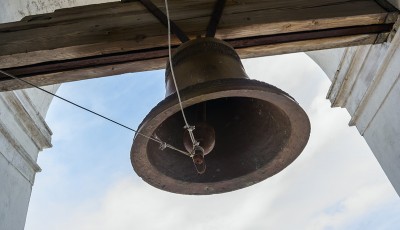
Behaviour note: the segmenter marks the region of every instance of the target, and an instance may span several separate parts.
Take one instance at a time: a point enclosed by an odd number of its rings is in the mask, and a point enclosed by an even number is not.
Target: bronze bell
[[[214,38],[199,38],[182,44],[176,51],[172,58],[177,83],[188,123],[195,126],[193,133],[204,150],[204,158],[207,169],[203,174],[198,174],[194,168],[192,160],[187,156],[171,149],[160,150],[160,144],[136,134],[131,151],[131,160],[134,170],[144,181],[160,189],[176,193],[201,195],[227,192],[250,186],[278,173],[295,160],[302,151],[308,140],[310,132],[310,124],[306,113],[290,95],[269,84],[249,79],[235,50],[227,43]],[[167,65],[166,76],[166,98],[153,108],[140,125],[138,131],[145,135],[156,137],[177,148],[190,150],[190,143],[180,109],[169,65]]]

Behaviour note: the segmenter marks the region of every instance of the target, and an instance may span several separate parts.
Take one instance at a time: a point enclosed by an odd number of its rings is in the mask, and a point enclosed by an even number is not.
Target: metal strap
[[[211,18],[208,25],[206,33],[206,37],[215,37],[216,30],[220,20],[225,4],[226,0],[217,0],[217,2],[215,3]]]
[[[150,0],[139,0],[149,11],[151,13],[165,26],[167,27],[168,23],[168,20],[166,15]],[[170,32],[174,34],[175,34],[182,43],[186,42],[190,40],[186,34],[171,20],[170,21],[170,27],[171,25]]]

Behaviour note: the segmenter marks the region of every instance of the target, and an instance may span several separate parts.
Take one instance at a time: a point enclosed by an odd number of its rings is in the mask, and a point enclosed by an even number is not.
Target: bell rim
[[[285,149],[281,151],[269,162],[262,167],[252,172],[245,175],[221,182],[200,183],[183,181],[178,180],[167,176],[158,171],[151,163],[147,155],[147,145],[150,140],[140,135],[135,135],[131,150],[131,161],[134,171],[146,182],[156,188],[173,193],[192,195],[208,195],[229,192],[244,188],[260,182],[280,172],[291,164],[302,152],[308,141],[311,130],[311,125],[307,115],[297,102],[288,94],[280,89],[267,83],[255,80],[243,79],[222,79],[207,82],[188,87],[180,91],[181,100],[184,108],[200,102],[210,100],[227,97],[243,97],[259,99],[265,101],[272,102],[268,99],[274,98],[274,104],[281,102],[277,106],[285,111],[288,116],[293,128],[287,146],[292,146],[292,149]],[[180,108],[176,93],[170,95],[160,102],[148,113],[139,126],[138,131],[144,135],[151,136],[160,124],[175,113],[180,112]],[[291,145],[294,141],[297,145]]]

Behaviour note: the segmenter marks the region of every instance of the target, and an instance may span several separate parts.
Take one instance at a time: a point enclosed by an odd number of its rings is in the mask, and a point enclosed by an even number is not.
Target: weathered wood
[[[147,71],[165,68],[167,57],[159,58],[138,61],[129,63],[125,63],[101,66],[58,72],[31,76],[24,78],[33,84],[42,86],[81,80],[102,77],[111,76],[125,73]],[[312,40],[312,42],[308,40],[304,41],[256,46],[236,49],[241,58],[248,58],[265,56],[281,54],[314,50],[326,49],[349,46],[372,44],[377,38],[377,34],[373,34],[369,35],[362,35],[346,36],[338,38],[328,38]],[[6,91],[30,87],[15,80],[2,80],[0,83],[0,91]]]
[[[82,7],[88,11],[82,11],[81,7],[71,8],[71,19],[68,19],[68,10],[64,9],[60,17],[64,19],[58,21],[57,10],[55,15],[37,16],[37,19],[31,18],[22,22],[9,24],[0,28],[0,68],[38,63],[44,61],[69,59],[102,54],[166,46],[166,29],[138,2],[130,3],[107,3],[93,6],[95,12],[88,6]],[[360,25],[383,24],[388,13],[374,1],[368,0],[361,1],[329,0],[282,0],[276,3],[278,1],[229,1],[226,7],[217,32],[217,37],[225,39],[313,30]],[[213,1],[209,0],[206,5],[203,1],[171,1],[171,14],[174,20],[185,32],[193,37],[204,33],[211,13]],[[110,9],[97,10],[102,6],[110,5]],[[161,1],[155,1],[157,5],[162,6]],[[42,60],[37,60],[38,52]],[[175,38],[174,44],[180,44]],[[43,60],[48,55],[49,59]],[[32,29],[28,26],[32,23]]]
[[[0,69],[20,67],[19,71],[32,69],[29,78],[40,85],[45,85],[122,73],[126,71],[143,71],[164,66],[164,55],[147,56],[142,54],[146,50],[165,52],[167,44],[166,34],[167,29],[137,1],[123,3],[119,2],[92,5],[59,10],[53,13],[27,17],[19,22],[0,24]],[[238,41],[249,38],[275,36],[275,42],[254,43],[257,47],[247,47],[238,51],[245,57],[285,53],[362,44],[370,44],[375,42],[378,34],[389,32],[395,17],[373,0],[283,0],[277,1],[261,0],[228,0],[225,7],[217,32],[216,37],[230,41]],[[170,0],[170,16],[191,38],[205,34],[215,0],[206,0],[200,1],[188,0],[182,1]],[[325,43],[324,36],[288,41],[286,35],[303,34],[310,32],[383,24],[389,25],[388,29],[380,31],[365,31],[356,33],[338,34],[336,38],[326,35],[331,44]],[[122,62],[115,59],[95,65],[83,65],[84,61],[70,70],[64,66],[59,73],[53,64],[50,68],[48,64],[63,63],[76,60],[91,59],[92,63],[96,63],[98,57],[122,56],[131,52],[141,53],[143,59],[126,59]],[[15,89],[21,86],[0,76],[1,90]],[[160,9],[164,11],[163,0],[152,0]],[[174,47],[180,43],[176,38],[172,40]],[[378,42],[383,42],[385,37],[380,35]],[[111,71],[112,67],[121,71]],[[32,73],[37,70],[38,76]],[[300,48],[293,44],[301,44]],[[129,68],[128,62],[133,62]]]
[[[28,81],[33,84],[42,86],[68,82],[82,80],[82,75],[85,75],[84,79],[89,79],[116,75],[125,73],[134,72],[146,71],[164,68],[167,59],[163,58],[161,59],[154,59],[123,64],[106,66],[84,69],[80,69],[62,72],[41,75],[28,78]],[[6,91],[18,89],[28,88],[29,86],[16,80],[8,80],[0,82],[0,91]]]
[[[138,61],[167,57],[168,51],[166,47],[161,48],[139,50],[137,51],[131,51],[122,53],[101,55],[76,59],[48,62],[25,66],[6,69],[4,70],[19,77],[27,77],[71,70],[96,67],[108,65],[127,63]],[[283,34],[252,37],[226,40],[228,42],[236,49],[258,46],[263,46],[284,43],[289,43],[301,41],[307,41],[324,38],[335,38],[344,36],[357,35],[369,33],[379,34],[379,42],[383,41],[384,37],[384,32],[388,31],[392,28],[392,24],[380,24],[378,25],[373,25],[341,28],[313,31],[302,32]],[[343,39],[341,38],[335,40],[338,41]],[[304,48],[301,46],[300,50]]]
[[[325,38],[312,40],[312,42],[309,40],[287,43],[283,43],[267,45],[262,45],[238,49],[238,52],[241,58],[249,58],[282,54],[301,52],[316,50],[328,49],[340,47],[346,47],[373,44],[377,38],[377,34],[371,34],[369,35],[362,35],[346,36],[338,38]]]

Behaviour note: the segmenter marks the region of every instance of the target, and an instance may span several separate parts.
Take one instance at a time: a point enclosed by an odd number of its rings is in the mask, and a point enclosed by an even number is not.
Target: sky
[[[400,229],[400,199],[364,140],[355,127],[348,127],[350,117],[345,109],[331,108],[330,103],[325,97],[331,83],[325,74],[309,57],[302,53],[242,60],[250,78],[267,82],[284,90],[297,100],[309,116],[311,124],[311,134],[308,144],[300,156],[284,170],[271,178],[250,187],[227,193],[207,196],[192,196],[175,194],[159,190],[142,181],[133,171],[130,161],[130,151],[134,133],[56,99],[51,104],[46,119],[53,132],[52,141],[53,147],[40,153],[38,162],[43,171],[36,175],[25,229],[30,230],[152,229],[190,229],[194,230],[209,229],[327,229]],[[62,84],[57,94],[133,128],[137,126],[151,109],[164,98],[164,70],[158,70]]]

